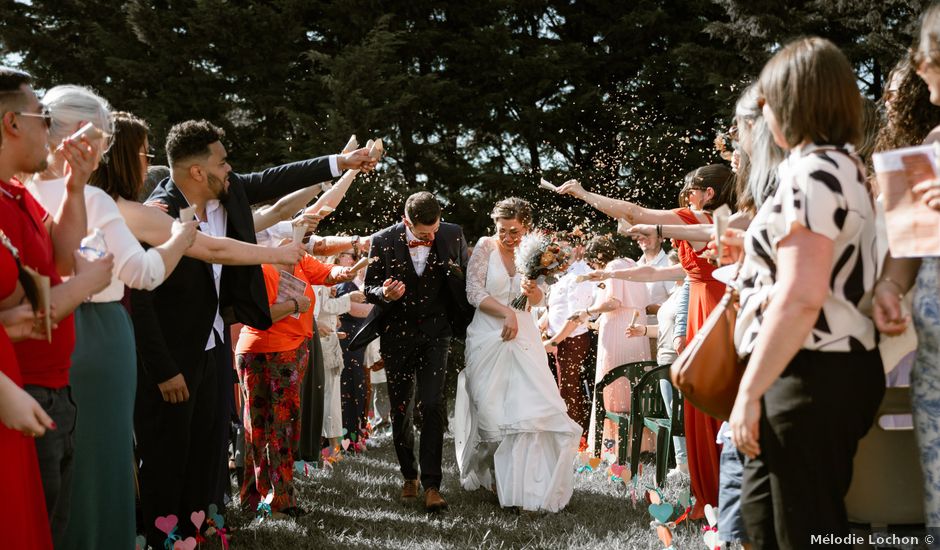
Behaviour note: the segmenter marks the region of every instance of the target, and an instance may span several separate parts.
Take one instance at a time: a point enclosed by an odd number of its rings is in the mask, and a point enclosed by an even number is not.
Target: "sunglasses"
[[[42,106],[40,113],[34,113],[19,111],[11,112],[15,115],[21,116],[38,118],[42,118],[44,122],[47,129],[51,128],[52,120],[52,116],[47,106]]]

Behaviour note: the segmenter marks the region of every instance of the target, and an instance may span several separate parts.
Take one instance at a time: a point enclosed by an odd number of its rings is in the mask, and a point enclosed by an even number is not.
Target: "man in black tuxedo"
[[[220,406],[226,398],[219,390],[232,393],[230,349],[224,343],[229,324],[236,321],[264,330],[272,325],[267,295],[260,266],[222,266],[184,257],[168,279],[153,292],[134,290],[131,297],[139,360],[135,428],[141,465],[139,477],[144,526],[150,546],[161,549],[165,536],[154,527],[156,517],[176,514],[183,538],[193,529],[189,515],[213,504],[224,510],[218,498],[218,472],[224,469],[226,439],[222,435],[229,419]],[[334,155],[292,163],[249,174],[233,174],[226,158],[222,130],[206,121],[188,121],[174,126],[168,134],[166,148],[172,176],[157,185],[148,201],[162,203],[171,217],[178,217],[180,209],[194,205],[201,232],[256,243],[250,205],[272,199],[355,168],[371,170],[374,164],[364,149],[344,155]],[[295,254],[289,264],[301,258],[298,245]]]
[[[460,225],[440,222],[441,208],[433,194],[420,191],[407,199],[403,222],[383,230],[373,236],[370,256],[375,259],[366,272],[365,289],[367,300],[377,306],[356,338],[360,345],[377,336],[382,336],[381,353],[385,363],[392,413],[393,438],[397,455],[405,481],[401,496],[403,500],[417,499],[419,470],[414,451],[413,407],[417,404],[421,413],[420,469],[421,483],[425,489],[425,507],[432,512],[448,506],[439,491],[442,478],[441,465],[445,416],[444,389],[451,336],[460,336],[467,326],[471,309],[466,299],[464,275],[467,261],[467,246]]]

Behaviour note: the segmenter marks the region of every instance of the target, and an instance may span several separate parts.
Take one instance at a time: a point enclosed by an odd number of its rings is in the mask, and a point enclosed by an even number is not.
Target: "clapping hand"
[[[401,298],[405,292],[405,283],[389,278],[383,284],[383,296],[388,301],[395,301]]]

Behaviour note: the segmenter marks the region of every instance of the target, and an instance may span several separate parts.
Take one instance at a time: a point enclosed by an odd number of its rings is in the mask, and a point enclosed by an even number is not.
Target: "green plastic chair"
[[[642,376],[658,366],[657,361],[641,361],[618,366],[607,373],[595,386],[595,437],[594,452],[595,456],[600,456],[603,444],[603,423],[606,418],[618,425],[618,464],[622,465],[626,463],[629,436],[630,418],[630,413],[618,413],[606,411],[603,401],[603,390],[615,381],[621,378],[627,378],[631,391]]]
[[[678,389],[673,386],[673,398],[670,419],[643,416],[643,427],[650,430],[656,437],[656,482],[659,487],[663,487],[669,467],[676,467],[674,437],[684,437],[684,397]],[[636,451],[631,447],[631,455],[635,454],[639,456],[640,443],[636,443]]]
[[[646,373],[633,388],[631,396],[631,416],[630,461],[631,475],[636,477],[638,470],[641,450],[642,436],[644,428],[650,429],[657,437],[657,476],[657,484],[661,486],[664,480],[668,465],[672,423],[660,390],[660,380],[669,379],[669,365],[656,367]],[[676,400],[674,397],[673,404],[675,409]]]

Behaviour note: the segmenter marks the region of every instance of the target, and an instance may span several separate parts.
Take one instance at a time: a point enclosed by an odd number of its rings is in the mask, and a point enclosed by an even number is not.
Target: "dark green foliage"
[[[363,144],[368,137],[383,137],[389,155],[378,173],[358,180],[340,211],[321,230],[364,233],[398,220],[406,195],[425,187],[445,199],[445,218],[462,224],[471,240],[490,230],[488,213],[494,201],[512,194],[532,200],[541,225],[568,227],[578,224],[603,232],[613,231],[612,221],[569,198],[556,197],[535,187],[540,175],[556,183],[575,176],[591,189],[658,207],[675,207],[677,186],[686,171],[719,160],[711,144],[715,133],[729,124],[736,95],[776,47],[794,35],[821,34],[839,43],[857,66],[863,91],[877,97],[889,68],[909,44],[925,0],[775,2],[734,0],[621,1],[483,0],[472,2],[393,1],[215,0],[33,0],[29,3],[0,0],[0,51],[37,76],[40,89],[62,83],[88,84],[109,99],[116,109],[132,111],[150,122],[157,151],[170,125],[188,118],[206,118],[224,127],[233,164],[239,172],[337,151],[354,132]]]

